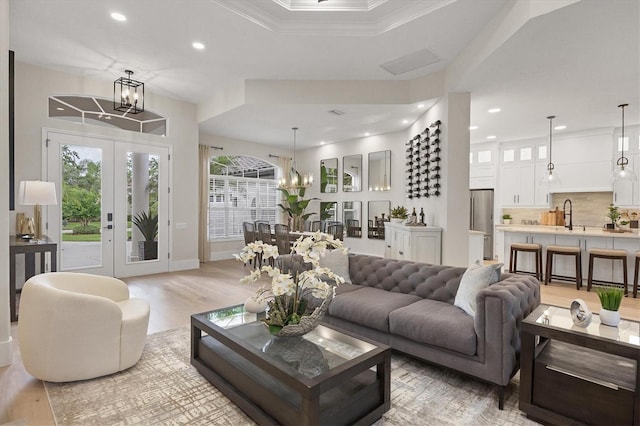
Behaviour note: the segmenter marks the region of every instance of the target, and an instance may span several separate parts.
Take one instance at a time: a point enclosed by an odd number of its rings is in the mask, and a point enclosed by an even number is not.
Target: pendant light
[[[614,170],[611,175],[611,182],[615,183],[619,181],[626,182],[632,182],[637,181],[637,177],[633,170],[628,167],[629,161],[624,155],[624,146],[625,142],[624,131],[624,108],[629,104],[622,104],[617,106],[621,108],[622,114],[622,127],[621,134],[622,132],[621,141],[621,157],[617,159],[616,166],[617,166]]]
[[[281,188],[292,189],[297,189],[306,188],[311,186],[313,182],[313,175],[310,173],[306,173],[302,174],[297,170],[296,155],[296,134],[299,127],[292,127],[293,133],[293,160],[291,164],[291,168],[288,177],[284,177],[280,180],[279,185]]]
[[[548,173],[543,176],[540,182],[541,185],[556,185],[561,183],[559,177],[554,172],[555,166],[552,161],[552,133],[553,127],[552,123],[556,116],[548,116],[547,118],[549,121],[549,162],[547,165],[547,169]]]

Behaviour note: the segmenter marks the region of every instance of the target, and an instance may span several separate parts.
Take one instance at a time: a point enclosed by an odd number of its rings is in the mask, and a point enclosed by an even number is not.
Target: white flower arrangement
[[[331,279],[338,285],[344,282],[344,278],[334,273],[330,269],[320,267],[320,260],[329,249],[339,249],[346,254],[347,250],[340,240],[336,240],[329,234],[317,232],[315,234],[297,239],[292,248],[292,254],[300,255],[304,263],[311,264],[311,269],[294,274],[282,273],[279,268],[266,265],[256,269],[239,281],[243,284],[254,283],[266,272],[271,279],[270,289],[264,286],[259,288],[256,300],[261,303],[268,301],[269,311],[265,323],[269,325],[270,332],[277,334],[285,325],[294,325],[300,323],[300,317],[311,314],[306,309],[309,295],[322,300],[334,295],[335,287],[326,281]],[[235,258],[246,264],[251,260],[272,258],[276,260],[279,255],[277,247],[260,241],[246,244],[240,254],[234,254]]]

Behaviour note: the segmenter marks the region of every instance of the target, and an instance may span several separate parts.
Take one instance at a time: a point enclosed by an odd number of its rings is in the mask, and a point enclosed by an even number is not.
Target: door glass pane
[[[127,263],[158,259],[158,183],[159,163],[160,159],[158,155],[138,152],[128,152],[127,165],[127,230]]]
[[[98,148],[72,145],[61,145],[62,177],[62,221],[61,270],[101,266],[102,260],[101,188],[102,179],[101,174],[102,150]]]
[[[547,157],[547,146],[543,145],[539,146],[538,147],[538,159],[546,159]]]
[[[478,163],[489,163],[492,161],[491,156],[491,151],[489,150],[478,151]]]
[[[525,148],[521,148],[520,151],[520,160],[531,160],[532,158],[532,149],[529,147]]]

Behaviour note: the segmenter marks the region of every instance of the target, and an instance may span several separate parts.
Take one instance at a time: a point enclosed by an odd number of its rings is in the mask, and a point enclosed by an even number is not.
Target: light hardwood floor
[[[171,329],[189,324],[191,314],[240,303],[253,294],[258,284],[247,286],[239,285],[238,280],[248,272],[238,261],[226,260],[202,264],[201,269],[144,276],[125,279],[129,286],[132,296],[144,298],[149,301],[151,308],[149,334]],[[11,326],[14,340],[14,361],[11,366],[0,368],[0,425],[13,421],[22,421],[29,425],[53,425],[54,421],[42,382],[33,378],[24,370],[19,354],[17,324]],[[594,292],[578,291],[569,283],[554,282],[547,286],[541,285],[542,303],[568,307],[572,299],[581,298],[596,312],[599,308],[599,302]],[[640,321],[640,298],[634,299],[630,296],[622,300],[621,317]]]

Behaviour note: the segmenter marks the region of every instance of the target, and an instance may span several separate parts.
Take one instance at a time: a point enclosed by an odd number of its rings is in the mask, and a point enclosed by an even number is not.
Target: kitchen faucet
[[[565,227],[566,227],[570,230],[574,229],[573,228],[572,221],[573,212],[572,214],[572,203],[570,199],[566,199],[564,202],[563,207],[563,217],[565,221]],[[566,218],[567,216],[566,207],[567,201],[569,204],[569,214],[568,212],[569,218],[569,223],[567,227],[566,223]]]

